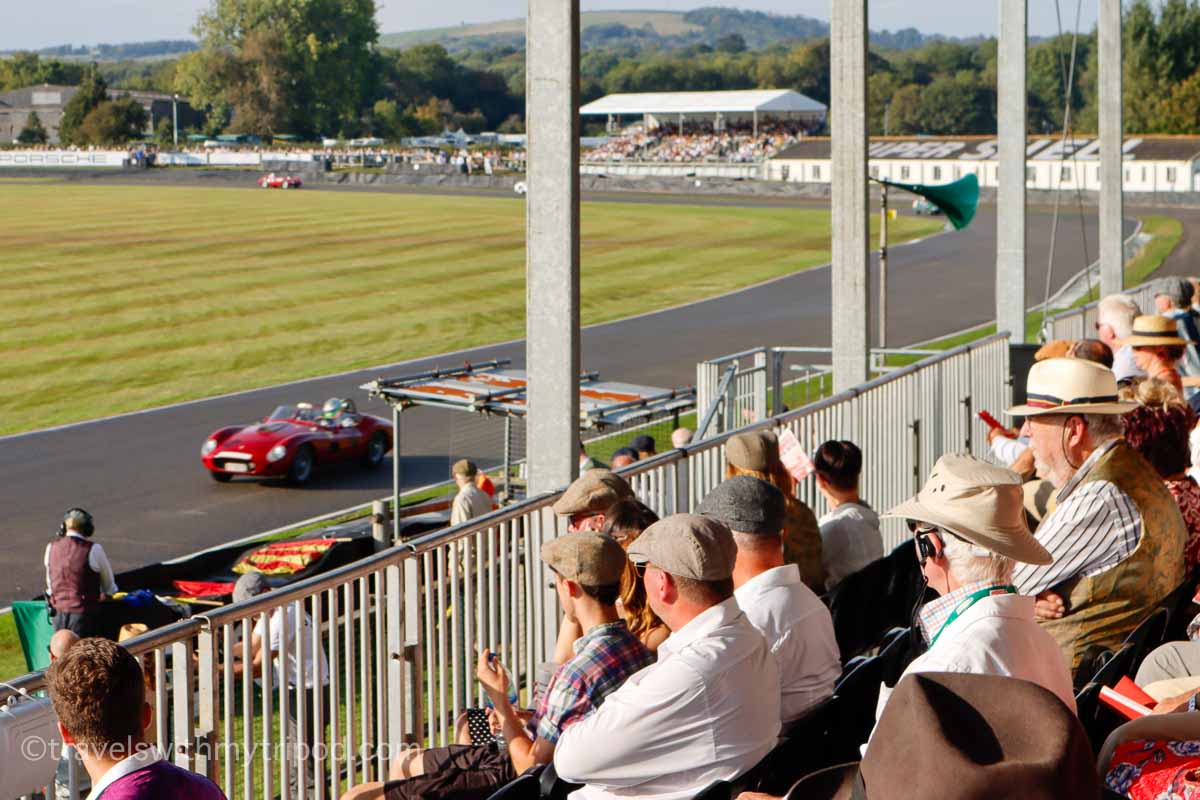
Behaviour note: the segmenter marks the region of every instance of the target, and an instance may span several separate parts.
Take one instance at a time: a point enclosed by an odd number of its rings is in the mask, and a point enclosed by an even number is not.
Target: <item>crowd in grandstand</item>
[[[568,531],[540,547],[562,614],[553,662],[524,697],[489,642],[481,642],[476,675],[490,706],[461,714],[453,746],[409,749],[389,764],[389,780],[353,787],[343,798],[485,798],[531,771],[553,768],[558,787],[578,800],[695,797],[719,780],[766,797],[863,797],[1200,797],[1200,620],[1191,604],[1200,566],[1200,433],[1197,424],[1200,342],[1195,282],[1166,278],[1157,285],[1154,314],[1118,294],[1099,303],[1095,339],[1048,342],[1027,374],[1027,400],[1007,411],[1022,427],[992,427],[992,463],[954,453],[939,458],[917,495],[880,515],[859,493],[865,455],[852,441],[828,440],[813,452],[810,471],[830,510],[819,519],[797,494],[797,475],[782,460],[777,433],[766,427],[736,434],[725,445],[725,478],[688,513],[658,518],[624,478],[581,450],[581,475],[552,506]],[[109,641],[61,641],[47,681],[65,738],[87,748],[121,743],[133,753],[121,759],[83,758],[93,785],[110,797],[222,797],[209,781],[174,768],[141,745],[149,718],[139,662]],[[311,653],[308,664],[282,663],[291,636],[314,639],[303,607],[289,604],[253,629],[252,664],[235,658],[234,672],[277,665],[279,679],[308,689],[306,744],[322,740],[312,709],[329,672],[324,652]],[[92,520],[73,509],[47,559],[48,583],[65,631],[77,617],[72,595],[112,591],[102,562],[91,563]],[[457,522],[492,509],[474,463],[455,464]],[[656,440],[642,434],[611,456],[615,469],[656,455]],[[885,554],[879,517],[904,520],[912,538]],[[268,590],[261,574],[238,579],[235,602]],[[680,428],[671,436],[674,447],[686,447],[692,432]],[[122,698],[120,715],[99,711],[110,697]],[[1109,705],[1135,720],[1122,728]],[[539,797],[536,782],[516,800]]]
[[[752,125],[730,123],[721,130],[714,130],[711,123],[687,123],[682,130],[678,125],[665,124],[651,129],[639,124],[632,126],[607,142],[585,153],[584,160],[592,162],[666,162],[683,163],[716,162],[751,163],[771,158],[783,149],[797,142],[804,134],[803,129],[793,124],[771,122],[760,124],[756,133]]]

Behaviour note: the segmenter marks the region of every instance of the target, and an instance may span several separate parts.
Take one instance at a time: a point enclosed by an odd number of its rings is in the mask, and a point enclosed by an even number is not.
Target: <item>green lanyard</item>
[[[979,600],[990,596],[1004,594],[1016,594],[1017,592],[1014,586],[1010,585],[992,586],[981,589],[966,597],[957,605],[930,641],[930,648],[934,645],[942,633],[965,612]]]

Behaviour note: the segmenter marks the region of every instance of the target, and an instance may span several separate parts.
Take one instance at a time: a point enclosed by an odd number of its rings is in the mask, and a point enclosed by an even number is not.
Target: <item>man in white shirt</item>
[[[706,496],[698,508],[699,513],[723,523],[731,529],[737,549],[733,575],[736,600],[748,619],[765,637],[778,668],[781,686],[781,720],[785,725],[798,719],[811,707],[831,694],[842,671],[840,655],[830,612],[813,591],[803,583],[798,566],[783,562],[782,533],[786,509],[783,493],[761,479],[743,475],[727,479]]]
[[[954,672],[1006,676],[1033,682],[1055,694],[1071,709],[1075,709],[1072,681],[1065,658],[1055,639],[1034,620],[1034,598],[1017,594],[1011,583],[1014,562],[1049,564],[1051,555],[1034,539],[1025,522],[1021,478],[1011,471],[962,455],[950,455],[940,458],[920,494],[888,512],[885,516],[905,518],[914,533],[914,542],[927,584],[942,595],[922,608],[916,624],[929,649],[909,664],[903,674],[926,672]],[[877,720],[892,693],[885,685],[880,692]]]
[[[667,800],[691,798],[716,781],[734,779],[760,762],[776,744],[780,728],[780,688],[777,668],[762,635],[754,628],[733,597],[733,573],[736,549],[730,529],[713,519],[681,513],[650,525],[629,548],[628,555],[642,573],[650,606],[673,632],[658,648],[658,662],[633,675],[595,711],[563,732],[553,758],[557,773],[565,781],[585,784],[573,799],[656,798]]]
[[[311,759],[319,755],[314,748],[324,737],[324,728],[331,722],[331,706],[327,688],[330,680],[328,661],[323,645],[314,653],[312,648],[313,624],[311,617],[293,602],[272,611],[266,628],[262,618],[258,616],[251,635],[251,670],[256,677],[261,677],[265,664],[274,663],[271,686],[274,693],[284,680],[289,691],[289,710],[294,726],[299,716],[298,703],[305,702],[305,730],[301,732],[306,750],[298,755]],[[242,602],[271,590],[262,573],[249,573],[241,576],[234,586],[233,602]],[[297,613],[301,614],[300,640],[304,644],[303,663],[297,656]],[[321,703],[322,723],[319,729],[316,724],[316,703]],[[234,661],[234,673],[239,674],[246,668],[243,661]],[[241,657],[242,650],[239,646],[235,651],[235,657]],[[293,740],[298,745],[300,741],[297,735]]]
[[[1112,294],[1101,299],[1097,306],[1097,315],[1095,326],[1097,337],[1113,351],[1113,363],[1112,370],[1118,380],[1144,376],[1146,374],[1135,364],[1132,348],[1121,343],[1131,335],[1134,319],[1142,313],[1136,301],[1124,294]]]
[[[95,526],[91,514],[81,508],[72,508],[67,511],[59,528],[57,539],[48,545],[43,556],[46,573],[46,594],[50,607],[55,611],[53,621],[55,630],[71,630],[82,638],[98,634],[96,618],[101,599],[114,595],[118,590],[110,563],[102,546],[92,540]]]
[[[853,442],[831,440],[822,444],[817,450],[813,460],[814,472],[818,488],[827,501],[830,509],[819,521],[822,544],[822,564],[826,573],[825,590],[830,591],[844,578],[883,557],[883,545],[878,516],[860,497],[859,487],[862,464],[862,452]]]
[[[478,469],[474,462],[462,458],[452,466],[452,475],[459,489],[452,503],[450,525],[455,526],[488,513],[492,510],[491,497],[476,485]]]

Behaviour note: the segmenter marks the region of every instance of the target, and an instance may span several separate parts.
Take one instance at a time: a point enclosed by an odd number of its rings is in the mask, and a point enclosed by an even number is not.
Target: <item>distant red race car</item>
[[[213,480],[224,483],[236,476],[259,478],[283,478],[293,484],[307,483],[316,467],[337,463],[354,462],[371,469],[379,467],[392,446],[392,425],[386,420],[357,412],[352,400],[333,397],[320,412],[308,403],[279,406],[258,424],[222,428],[207,438],[201,449],[201,460]]]
[[[262,177],[258,181],[259,188],[278,188],[282,189],[299,188],[303,185],[300,178],[288,175],[278,175],[271,173]]]

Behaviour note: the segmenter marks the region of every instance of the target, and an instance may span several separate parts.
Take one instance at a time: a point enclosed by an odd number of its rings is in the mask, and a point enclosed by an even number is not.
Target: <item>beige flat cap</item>
[[[606,469],[597,468],[586,471],[570,485],[564,493],[552,506],[554,513],[560,516],[567,516],[587,512],[603,512],[621,499],[634,498],[634,493],[625,479]]]
[[[565,534],[542,545],[541,559],[563,578],[590,586],[605,586],[620,583],[628,559],[620,543],[610,536],[595,532],[585,531]]]
[[[727,579],[732,575],[736,552],[736,546],[731,532],[726,525],[712,518],[691,514],[675,514],[650,525],[628,548],[628,558],[636,564],[650,564],[674,576],[706,581]]]

